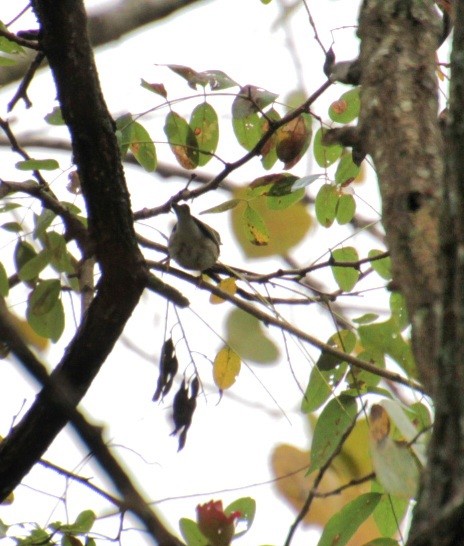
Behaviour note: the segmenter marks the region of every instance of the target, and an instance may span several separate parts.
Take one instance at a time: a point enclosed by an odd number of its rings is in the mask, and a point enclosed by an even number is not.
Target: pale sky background
[[[311,364],[291,339],[289,344],[294,380],[284,354],[279,363],[267,367],[254,364],[243,368],[235,386],[220,399],[211,379],[210,360],[221,346],[222,322],[230,304],[214,307],[208,304],[208,294],[166,277],[188,295],[193,308],[178,311],[206,388],[206,397],[200,396],[185,449],[177,454],[177,439],[168,436],[172,430],[169,402],[159,405],[151,402],[156,385],[158,359],[164,334],[166,303],[146,292],[123,335],[150,357],[149,361],[138,357],[120,341],[85,398],[83,406],[96,422],[106,425],[106,437],[119,446],[118,453],[136,473],[136,479],[149,498],[160,501],[159,508],[176,531],[179,517],[195,518],[196,504],[221,498],[225,505],[242,496],[252,496],[258,502],[257,514],[252,530],[235,544],[281,546],[295,515],[274,493],[273,485],[255,485],[272,479],[268,464],[273,445],[286,442],[307,450],[309,441],[304,417],[298,410],[302,396],[298,384],[305,388]],[[240,83],[258,85],[276,93],[282,100],[303,81],[308,96],[326,80],[322,73],[323,57],[303,8],[298,9],[282,28],[280,3],[276,0],[266,7],[258,0],[216,0],[181,13],[98,50],[96,59],[103,89],[109,108],[115,116],[128,111],[136,115],[162,103],[162,99],[139,87],[140,79],[164,83],[171,98],[194,94],[184,81],[160,64],[184,64],[198,70],[221,69]],[[67,520],[61,504],[43,491],[60,496],[65,488],[65,482],[50,471],[36,467],[24,483],[39,490],[37,494],[25,486],[18,487],[14,505],[0,508],[0,518],[6,522]],[[0,368],[0,433],[6,434],[15,415],[32,402],[35,390],[14,364],[6,360]],[[133,167],[125,168],[134,210],[159,204],[184,186],[185,180],[164,180]],[[20,119],[13,127],[17,134],[31,130],[47,130],[42,118],[57,104],[48,72],[42,72],[34,79],[29,95],[35,106],[26,113],[20,105],[12,114]],[[359,2],[351,0],[307,1],[325,47],[329,47],[332,40],[331,29],[355,24]],[[230,235],[229,213],[201,218],[220,231],[224,241],[220,261],[260,271],[271,270],[280,264],[276,261],[244,262],[243,254]],[[307,252],[309,264],[346,236],[346,230],[316,230],[295,251],[295,256]],[[324,340],[334,331],[329,319],[312,308],[286,313],[301,327]],[[83,454],[70,443],[68,434],[61,434],[45,457],[69,469],[80,466]],[[83,509],[90,508],[98,512],[102,502],[80,485],[68,484],[68,507],[70,521]],[[35,157],[57,157],[64,172],[47,176],[54,190],[66,201],[75,199],[65,189],[70,162],[69,155],[37,151]],[[336,59],[349,60],[357,54],[357,41],[352,27],[334,32]],[[166,107],[141,120],[155,140],[164,140],[163,126]],[[168,235],[173,216],[147,220],[143,233],[162,243],[158,230]],[[378,218],[378,198],[372,188],[358,188],[369,204],[356,200],[365,217]],[[232,181],[244,184],[263,174],[257,159],[230,176]],[[315,104],[315,112],[327,120],[327,105],[348,89],[338,84]],[[43,357],[53,366],[73,334],[72,319],[68,314],[69,326],[61,341]],[[218,154],[228,160],[237,160],[245,152],[230,138],[220,143]],[[191,207],[195,214],[229,198],[224,191],[197,200]],[[231,99],[210,99],[222,117],[221,124],[229,124]],[[317,535],[301,527],[292,542],[293,546],[310,545]],[[297,174],[322,172],[306,158],[290,172]],[[289,34],[295,43],[302,72],[298,75],[287,41]],[[167,146],[158,145],[158,155],[161,160],[176,163]],[[177,348],[181,372],[189,360],[182,341]],[[103,532],[116,536],[118,520],[99,524]],[[140,544],[141,534],[123,533],[122,544]],[[1,7],[0,16],[7,20],[24,4],[17,1],[17,7]],[[175,106],[177,112],[189,114],[196,102],[190,100]],[[2,117],[13,89],[2,89]],[[96,475],[95,467],[87,464],[79,472],[85,476]],[[267,333],[282,346],[281,332],[271,328]],[[204,170],[216,174],[221,165],[213,160]],[[7,255],[14,238],[7,234],[2,248]],[[13,291],[9,303],[21,308],[21,298]],[[178,321],[170,308],[168,332]],[[178,325],[172,330],[176,341],[182,337]],[[307,348],[309,354],[317,359],[317,351]],[[10,177],[20,180],[13,168]],[[282,167],[277,164],[271,172],[278,172]],[[72,309],[64,297],[67,310]],[[63,128],[57,134],[67,135]]]

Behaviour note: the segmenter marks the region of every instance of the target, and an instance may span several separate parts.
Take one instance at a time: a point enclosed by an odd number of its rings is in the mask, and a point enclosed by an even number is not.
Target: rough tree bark
[[[432,0],[364,0],[360,15],[359,34],[361,41],[361,111],[358,134],[362,146],[375,162],[383,204],[383,221],[393,266],[395,284],[405,297],[412,324],[413,349],[420,376],[433,398],[435,410],[435,422],[427,466],[423,474],[408,543],[415,546],[462,545],[464,533],[464,376],[463,372],[464,344],[464,273],[463,269],[464,217],[464,24],[463,1],[455,2],[457,9],[453,50],[450,113],[444,148],[438,121],[438,103],[435,67],[435,52],[441,31],[440,19]]]
[[[40,44],[49,61],[55,80],[63,115],[71,132],[74,156],[88,213],[89,243],[84,252],[95,255],[101,272],[96,294],[76,334],[52,375],[52,380],[67,387],[69,402],[75,406],[82,398],[119,337],[147,282],[147,270],[136,241],[128,192],[126,186],[113,124],[101,93],[92,52],[86,30],[86,14],[81,0],[64,0],[58,3],[51,0],[39,0],[32,2],[41,26]],[[0,498],[5,498],[15,487],[41,456],[67,422],[67,415],[53,397],[51,388],[44,387],[31,408],[0,445]]]

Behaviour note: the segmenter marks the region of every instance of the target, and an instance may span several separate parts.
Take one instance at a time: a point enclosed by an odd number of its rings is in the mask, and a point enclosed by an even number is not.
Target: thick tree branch
[[[147,273],[134,233],[129,197],[126,187],[112,120],[108,112],[100,90],[95,64],[86,31],[86,17],[82,2],[78,0],[64,0],[58,4],[50,0],[37,0],[33,5],[41,25],[40,43],[52,69],[64,118],[68,125],[72,138],[74,155],[88,212],[89,231],[95,254],[102,274],[97,287],[97,294],[90,306],[81,325],[52,376],[51,384],[69,384],[69,404],[75,406],[84,395],[101,366],[111,351],[138,301],[146,282]],[[5,498],[39,459],[69,419],[53,396],[53,390],[48,385],[40,392],[30,410],[0,445],[0,497]]]
[[[464,534],[464,397],[464,377],[463,373],[464,355],[464,265],[462,256],[464,243],[464,6],[462,1],[453,3],[456,15],[451,63],[451,77],[448,125],[445,130],[446,142],[446,174],[444,180],[444,198],[441,227],[441,259],[443,274],[443,300],[436,305],[441,319],[440,332],[440,349],[437,360],[437,382],[434,399],[435,405],[435,423],[429,450],[429,461],[423,476],[421,491],[415,511],[408,546],[461,545]]]
[[[218,287],[210,283],[204,283],[201,279],[183,271],[162,265],[157,262],[152,262],[147,260],[147,265],[153,269],[169,272],[175,272],[176,276],[190,282],[198,287],[234,304],[237,307],[255,317],[263,324],[272,325],[283,331],[287,332],[293,335],[297,338],[312,345],[320,350],[336,357],[341,361],[344,361],[357,368],[367,371],[392,382],[404,385],[421,393],[426,394],[422,386],[415,381],[404,377],[397,373],[377,367],[376,365],[340,351],[335,347],[321,341],[312,335],[296,327],[281,317],[275,316],[263,311],[256,305],[251,304],[236,296],[230,294],[222,290]]]
[[[129,510],[141,520],[158,546],[182,546],[182,542],[172,535],[153,511],[134,485],[129,477],[103,440],[101,428],[91,424],[86,419],[74,406],[74,397],[71,384],[66,382],[66,378],[61,377],[56,374],[49,376],[44,365],[38,360],[19,335],[11,321],[4,300],[0,298],[0,339],[7,344],[11,351],[21,364],[44,388],[43,392],[47,392],[49,397],[45,399],[45,403],[53,406],[56,412],[66,417],[72,424],[81,438],[98,462],[102,470],[109,478],[121,495],[121,499],[111,498],[111,502],[116,503],[121,511]]]
[[[434,366],[438,339],[434,306],[441,295],[441,287],[439,266],[438,223],[443,175],[443,146],[437,118],[438,107],[437,80],[435,73],[435,51],[439,41],[441,25],[432,1],[416,0],[365,0],[360,15],[359,34],[362,40],[360,56],[361,78],[361,112],[359,117],[358,134],[363,150],[372,156],[379,179],[387,244],[391,257],[395,284],[405,297],[412,326],[413,347],[417,366],[427,388],[432,394],[436,377]]]

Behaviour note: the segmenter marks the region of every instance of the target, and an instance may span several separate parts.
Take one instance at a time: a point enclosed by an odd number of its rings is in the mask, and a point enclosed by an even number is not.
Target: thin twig
[[[162,271],[172,274],[173,272],[178,277],[189,282],[198,288],[209,292],[219,297],[232,303],[237,307],[245,311],[258,319],[262,324],[271,325],[288,332],[318,349],[354,366],[360,369],[367,371],[390,381],[404,385],[421,393],[426,394],[424,387],[420,384],[397,373],[382,369],[370,363],[353,356],[340,351],[333,346],[323,342],[311,335],[297,328],[293,325],[282,318],[277,318],[248,303],[237,297],[232,295],[209,283],[204,283],[199,278],[171,266],[168,268],[164,265],[156,262],[146,260],[149,268]]]
[[[35,73],[44,59],[46,55],[39,51],[33,60],[29,68],[21,82],[14,96],[8,104],[7,107],[7,111],[10,112],[21,98],[25,101],[26,108],[30,108],[32,104],[27,94],[27,90],[32,80]]]
[[[308,513],[312,503],[316,496],[317,489],[321,482],[326,472],[333,462],[335,458],[340,452],[345,441],[353,429],[356,423],[359,414],[357,414],[348,428],[341,437],[336,448],[327,461],[323,464],[319,470],[312,487],[303,505],[294,522],[290,528],[284,546],[290,546],[294,534],[297,528],[306,515]]]

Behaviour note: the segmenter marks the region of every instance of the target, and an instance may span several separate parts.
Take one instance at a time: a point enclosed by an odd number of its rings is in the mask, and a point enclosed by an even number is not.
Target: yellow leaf
[[[230,388],[235,383],[237,375],[239,374],[241,366],[241,362],[239,357],[233,350],[228,347],[224,347],[217,354],[213,364],[213,376],[215,384],[217,385],[219,389],[224,390]]]
[[[236,282],[235,278],[230,277],[224,279],[219,283],[218,287],[225,292],[230,295],[234,295],[237,291]],[[211,294],[210,299],[210,303],[215,304],[219,304],[224,302],[225,300],[215,294]]]
[[[13,324],[22,337],[24,341],[28,344],[33,346],[40,351],[44,351],[50,345],[50,340],[39,335],[33,330],[27,321],[21,318],[10,312],[10,318]]]
[[[231,211],[233,231],[237,240],[246,256],[252,258],[286,255],[293,247],[300,243],[307,234],[313,222],[307,207],[303,203],[299,202],[283,210],[272,210],[267,207],[267,198],[263,196],[253,200],[253,207],[261,216],[268,232],[268,244],[259,246],[251,243],[243,226],[243,208],[239,205]],[[244,188],[236,191],[234,195],[236,199],[247,198],[248,189]]]

